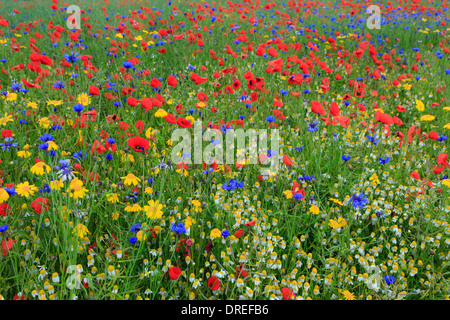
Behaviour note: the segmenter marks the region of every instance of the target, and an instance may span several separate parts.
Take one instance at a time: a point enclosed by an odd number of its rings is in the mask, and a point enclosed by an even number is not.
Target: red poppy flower
[[[177,280],[181,274],[181,269],[177,267],[171,267],[168,272],[169,273],[169,277],[173,280]]]
[[[152,99],[150,98],[143,98],[141,101],[141,108],[142,106],[145,110],[147,113],[147,111],[152,109],[153,107]]]
[[[176,112],[182,114],[185,112],[185,109],[183,105],[179,104],[177,104],[176,107]]]
[[[169,123],[177,123],[177,120],[174,115],[170,114],[168,114],[163,118]]]
[[[252,226],[256,224],[256,221],[252,221],[245,223],[245,226]]]
[[[1,133],[2,137],[5,138],[11,137],[13,133],[11,130],[3,130]]]
[[[314,113],[322,115],[324,115],[326,114],[325,110],[323,106],[320,102],[316,101],[311,101],[311,109]]]
[[[295,295],[293,291],[289,288],[282,288],[282,293],[284,301],[285,300],[292,300],[290,299],[295,298]]]
[[[412,177],[416,179],[416,180],[420,180],[420,177],[417,171],[413,171],[410,175]]]
[[[153,78],[150,83],[150,85],[154,88],[162,87],[161,86],[161,81],[160,83],[159,79],[155,78]]]
[[[98,87],[94,86],[91,85],[89,88],[89,94],[95,96],[100,94],[100,89]]]
[[[448,161],[447,162],[448,154],[441,153],[438,157],[437,159],[437,163],[445,168],[449,167],[450,165]]]
[[[45,213],[48,211],[48,207],[50,203],[49,199],[41,197],[37,197],[31,204],[31,208],[32,207],[36,214],[40,214],[42,211],[43,208]]]
[[[131,106],[131,107],[135,107],[139,104],[138,99],[137,101],[134,97],[130,96],[127,99],[127,104]]]
[[[174,76],[170,75],[169,76],[167,80],[168,85],[172,86],[174,89],[178,83],[178,81]]]
[[[428,136],[431,140],[435,140],[439,139],[439,136],[437,132],[435,131],[431,131],[428,135]]]
[[[2,255],[6,257],[9,253],[9,249],[10,250],[15,246],[16,240],[12,240],[11,238],[6,239],[8,240],[3,240],[0,245],[0,248],[2,252]]]
[[[237,230],[234,234],[235,237],[238,238],[242,237],[244,233],[244,231],[242,230]]]
[[[0,216],[4,216],[3,217],[13,214],[11,213],[13,212],[9,211],[11,209],[9,205],[7,203],[4,203],[0,204]]]
[[[191,122],[186,119],[182,117],[179,117],[176,122],[178,126],[182,127],[183,128],[192,128],[192,126]]]
[[[402,106],[398,105],[400,106],[397,106],[396,108],[398,112],[405,112],[406,110],[406,108]]]
[[[245,278],[249,276],[249,273],[245,270],[243,268],[243,263],[241,263],[240,266],[235,266],[236,276],[236,278],[238,278],[242,276],[242,278]]]
[[[212,290],[213,291],[219,289],[221,284],[218,278],[217,278],[213,276],[208,279],[208,288]]]
[[[145,125],[143,121],[142,120],[138,120],[135,125],[135,126],[140,133],[142,133],[144,129],[144,125]]]
[[[289,156],[285,154],[283,157],[283,159],[282,159],[286,166],[287,165],[289,166],[292,165],[292,161],[290,157]]]
[[[191,73],[190,77],[192,81],[193,81],[198,85],[203,83],[207,81],[207,78],[206,77],[202,77],[195,73]]]
[[[270,56],[275,57],[279,56],[278,55],[278,53],[276,49],[272,47],[270,47],[267,52]]]
[[[136,136],[137,137],[133,137],[128,140],[128,146],[130,146],[134,151],[138,152],[142,152],[144,151],[148,154],[149,145],[149,141],[146,139],[145,138]]]

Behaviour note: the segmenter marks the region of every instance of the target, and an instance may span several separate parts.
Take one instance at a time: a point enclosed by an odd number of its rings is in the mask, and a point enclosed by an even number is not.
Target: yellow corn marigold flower
[[[210,237],[212,238],[216,238],[221,237],[221,231],[219,229],[215,228],[212,231],[211,229]]]
[[[51,170],[51,168],[43,162],[41,161],[35,164],[35,165],[31,167],[30,171],[35,174],[39,175],[43,175],[45,173],[49,173]]]
[[[287,199],[292,199],[293,197],[293,195],[291,190],[287,190],[283,192],[285,195]]]
[[[431,115],[424,115],[419,119],[422,121],[431,121],[435,119],[435,116]]]
[[[87,106],[91,103],[91,99],[89,95],[85,93],[81,93],[83,94],[78,95],[77,99],[78,103],[84,105],[82,106]]]
[[[5,126],[8,122],[12,122],[13,121],[12,116],[7,114],[6,112],[4,115],[4,117],[0,118],[0,125]]]
[[[0,203],[6,202],[9,198],[10,197],[8,193],[4,188],[0,188]]]
[[[425,107],[422,101],[421,100],[417,100],[415,101],[416,103],[416,108],[420,111],[424,111]]]
[[[23,150],[17,152],[17,156],[26,159],[24,158],[28,158],[31,154],[28,150],[29,149],[29,145],[27,143],[23,148]]]
[[[320,210],[318,206],[313,204],[309,209],[309,213],[310,211],[311,213],[316,215],[319,214]]]
[[[445,185],[450,188],[450,179],[446,179],[442,180],[442,183]]]
[[[73,229],[72,233],[77,235],[80,239],[83,239],[87,234],[91,234],[90,233],[87,227],[84,225],[80,223]]]
[[[155,202],[154,200],[150,200],[148,203],[149,205],[147,206],[146,204],[144,207],[144,211],[147,217],[151,219],[158,219],[162,217],[162,210],[163,205],[158,202],[158,200]]]
[[[138,231],[136,234],[136,238],[137,236],[138,241],[146,240],[147,236],[143,230]]]
[[[39,125],[44,128],[47,129],[50,127],[51,123],[50,119],[48,117],[44,117],[40,119],[39,120]]]
[[[125,207],[125,211],[128,212],[137,212],[142,211],[142,207],[138,204],[132,204],[134,205]]]
[[[345,290],[341,293],[343,294],[345,299],[348,300],[355,300],[355,298],[354,294],[348,291],[349,290]]]
[[[115,193],[108,193],[110,194],[106,194],[107,200],[109,202],[114,203],[118,203],[119,201],[118,195]]]
[[[162,109],[158,109],[155,114],[155,117],[160,118],[162,118],[166,116],[167,114],[167,112],[166,111]]]
[[[13,92],[12,93],[8,93],[6,97],[6,101],[16,101],[17,99],[17,94]]]
[[[153,189],[150,187],[146,187],[144,191],[146,194],[152,194],[153,193]]]
[[[142,180],[140,179],[133,174],[131,173],[124,177],[121,177],[122,180],[124,180],[124,184],[127,185],[125,186],[133,184],[135,186]]]
[[[58,149],[58,145],[53,141],[47,141],[48,145],[48,146],[47,150],[51,151],[52,150],[56,150]]]
[[[60,181],[62,180],[52,180],[49,185],[51,190],[59,190],[65,185]]]
[[[347,223],[346,220],[341,217],[339,217],[337,221],[330,219],[329,223],[328,225],[334,229],[342,228],[342,227],[346,226]]]
[[[72,197],[76,199],[79,198],[83,198],[85,194],[88,190],[83,187],[83,182],[77,178],[75,178],[71,180],[69,188],[68,187],[67,192],[70,192],[70,197]]]
[[[196,212],[200,211],[198,210],[201,205],[201,202],[197,200],[192,200],[192,205],[193,205],[195,209],[195,213]]]
[[[190,217],[187,217],[185,220],[185,228],[188,229],[189,229],[192,224],[196,222],[195,220]]]
[[[48,102],[47,100],[47,105],[58,106],[62,104],[63,102],[63,100],[49,100]]]
[[[37,109],[38,107],[36,102],[31,102],[31,101],[27,103],[27,106],[33,109]]]
[[[19,195],[24,197],[28,197],[38,191],[37,187],[34,185],[30,185],[28,181],[18,184],[15,189]]]

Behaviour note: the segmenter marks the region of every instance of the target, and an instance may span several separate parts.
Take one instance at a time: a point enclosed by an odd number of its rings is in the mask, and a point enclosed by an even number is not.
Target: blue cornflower
[[[42,150],[47,150],[49,146],[50,145],[46,142],[44,143],[39,145],[38,148]]]
[[[233,128],[230,126],[226,126],[224,123],[220,128],[221,132],[225,134],[227,130],[231,130]]]
[[[304,146],[299,146],[301,147],[294,147],[294,149],[301,152],[302,150],[303,152]]]
[[[44,134],[44,135],[40,137],[40,140],[43,142],[53,141],[54,138],[53,137],[51,134]]]
[[[390,159],[389,157],[385,157],[384,159],[382,158],[377,159],[379,160],[380,164],[386,164],[388,163]]]
[[[69,63],[75,63],[79,60],[80,60],[79,54],[76,52],[71,51],[70,56],[69,54],[65,54],[64,56],[65,60]]]
[[[306,175],[302,178],[307,181],[315,180],[315,177],[313,176]]]
[[[9,195],[11,197],[17,194],[17,193],[14,188],[15,187],[7,188],[9,187],[4,187],[4,189]]]
[[[236,188],[242,188],[244,185],[244,183],[234,179],[232,179],[227,183],[229,184],[225,183],[222,185],[222,189],[225,190],[230,191],[235,189]]]
[[[349,156],[344,155],[343,154],[342,159],[347,162],[348,161],[352,158]]]
[[[59,163],[60,165],[55,168],[59,170],[57,173],[57,175],[60,179],[61,177],[61,182],[63,182],[67,180],[70,181],[74,178],[73,169],[71,165],[70,164],[70,160],[66,159],[67,160],[60,160]]]
[[[85,107],[81,104],[77,104],[73,106],[73,110],[77,112],[78,113],[80,113],[84,108]]]
[[[11,147],[16,147],[19,145],[16,143],[12,142],[14,138],[12,137],[8,137],[6,138],[5,139],[5,143],[0,143],[0,145],[2,149],[2,151],[9,151]]]
[[[201,174],[208,174],[213,172],[215,170],[213,168],[209,168],[209,169],[202,171]]]
[[[269,158],[276,155],[276,151],[273,151],[270,149],[267,150],[267,155]]]
[[[362,208],[367,204],[367,199],[363,193],[360,193],[359,196],[353,195],[350,200],[352,201],[352,206],[356,208],[357,207],[361,209]]]
[[[87,152],[86,151],[84,155],[82,150],[79,151],[73,154],[73,157],[79,160],[80,160],[88,156]]]
[[[375,145],[377,145],[377,142],[380,140],[376,139],[376,134],[373,135],[375,136],[367,136],[367,139]]]
[[[131,68],[133,67],[133,63],[131,62],[125,61],[127,62],[123,62],[123,67],[127,69]]]
[[[4,226],[0,227],[0,232],[2,233],[8,230],[9,226],[7,225],[2,225]]]
[[[129,240],[131,244],[132,244],[136,243],[138,239],[136,238],[138,237],[134,236],[129,239]]]
[[[56,82],[53,84],[53,88],[54,87],[58,89],[62,89],[65,88],[65,85],[63,81],[60,80]]]
[[[176,226],[175,222],[173,222],[170,227],[171,230],[176,233],[181,235],[182,234],[186,232],[185,225],[181,222],[179,222]]]
[[[131,232],[136,233],[141,230],[140,227],[141,229],[141,225],[140,223],[136,223],[132,225],[130,229]]]
[[[113,159],[113,155],[111,154],[107,154],[106,156],[106,160],[110,160],[109,161]]]
[[[271,122],[275,121],[276,119],[276,117],[272,116],[267,116],[265,119],[266,121],[270,123]]]
[[[384,277],[385,282],[389,285],[393,284],[395,281],[395,277],[390,275],[388,275]]]
[[[319,122],[317,121],[313,121],[315,122],[310,123],[308,130],[310,132],[314,132],[318,131]]]
[[[51,189],[49,185],[45,184],[43,184],[41,188],[41,189],[38,190],[40,194],[41,193],[50,193],[51,191]]]
[[[297,200],[301,200],[303,198],[303,194],[301,193],[293,193],[293,198]]]
[[[230,232],[227,230],[225,230],[221,232],[222,237],[225,238],[229,236],[230,236]]]

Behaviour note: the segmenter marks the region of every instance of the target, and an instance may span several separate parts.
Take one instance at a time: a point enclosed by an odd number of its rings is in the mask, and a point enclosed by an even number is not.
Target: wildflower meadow
[[[0,300],[438,300],[450,298],[450,166],[449,162],[450,96],[450,4],[446,1],[405,0],[377,1],[241,0],[192,1],[180,0],[0,0]]]

